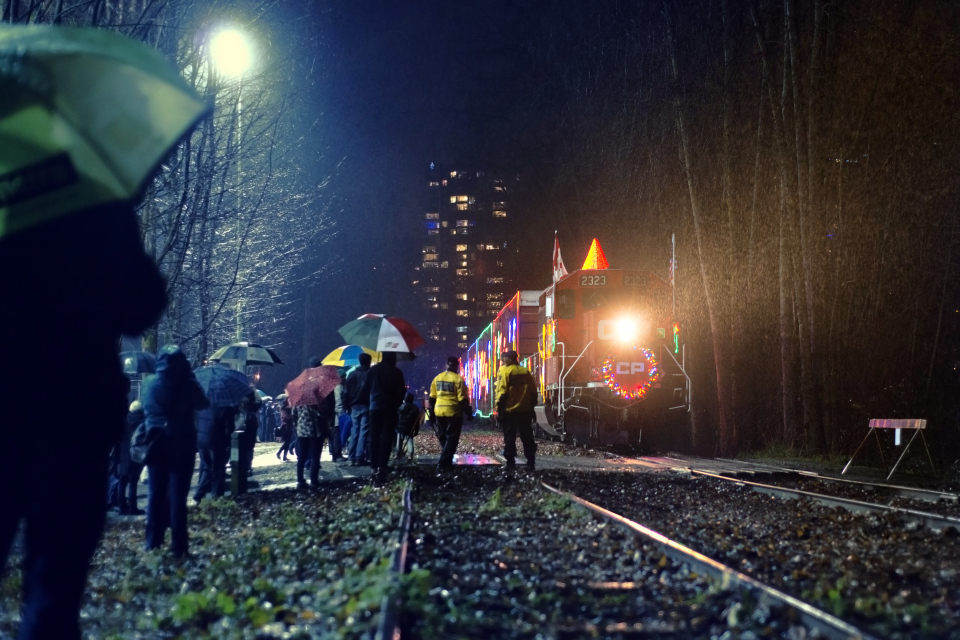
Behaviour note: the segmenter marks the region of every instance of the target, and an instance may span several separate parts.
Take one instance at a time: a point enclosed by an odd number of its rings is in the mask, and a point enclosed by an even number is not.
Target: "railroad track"
[[[929,512],[918,509],[897,507],[846,497],[784,486],[778,482],[806,479],[819,481],[825,485],[833,484],[864,489],[896,495],[912,500],[957,505],[957,494],[877,483],[873,483],[819,475],[806,472],[767,465],[749,464],[729,460],[664,457],[642,457],[643,462],[667,467],[697,476],[736,483],[759,492],[787,499],[805,498],[829,507],[839,507],[856,513],[893,513],[909,522],[916,522],[935,530],[944,530],[951,527],[960,532],[960,517]]]
[[[798,625],[828,638],[873,638],[868,633],[814,606],[707,557],[640,524],[529,475],[505,482],[500,474],[478,469],[463,469],[454,481],[421,473],[406,487],[404,522],[393,557],[393,568],[399,575],[413,564],[432,573],[434,586],[427,593],[411,593],[385,598],[377,640],[442,636],[450,632],[431,612],[435,606],[447,615],[467,616],[468,621],[460,619],[457,634],[466,637],[533,637],[541,627],[549,638],[578,638],[588,636],[631,638],[663,633],[672,637],[715,637],[730,628],[748,629],[763,637],[793,637],[790,628]],[[572,515],[566,511],[571,503],[594,514],[593,518]]]

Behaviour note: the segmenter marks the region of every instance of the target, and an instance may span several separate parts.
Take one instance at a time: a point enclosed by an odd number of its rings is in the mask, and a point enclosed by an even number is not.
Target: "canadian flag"
[[[555,233],[555,243],[553,255],[553,282],[555,283],[568,274],[563,262],[560,251],[559,240],[556,231]]]

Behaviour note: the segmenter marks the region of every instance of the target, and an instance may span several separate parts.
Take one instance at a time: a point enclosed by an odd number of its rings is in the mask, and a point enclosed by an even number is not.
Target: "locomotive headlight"
[[[631,318],[622,318],[616,321],[615,330],[617,340],[623,343],[633,343],[637,337],[638,333],[638,324],[636,320]]]

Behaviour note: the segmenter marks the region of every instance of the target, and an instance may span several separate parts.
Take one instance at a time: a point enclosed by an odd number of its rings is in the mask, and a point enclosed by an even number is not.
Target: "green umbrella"
[[[87,28],[0,25],[0,238],[66,214],[109,202],[138,201],[161,161],[209,108],[175,71],[166,58],[155,49],[117,33]]]

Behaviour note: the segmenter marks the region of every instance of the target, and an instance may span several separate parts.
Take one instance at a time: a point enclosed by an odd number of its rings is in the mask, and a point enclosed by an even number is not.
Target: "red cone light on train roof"
[[[586,259],[582,267],[583,270],[596,270],[607,269],[609,268],[609,264],[597,239],[594,238],[591,245]]]

